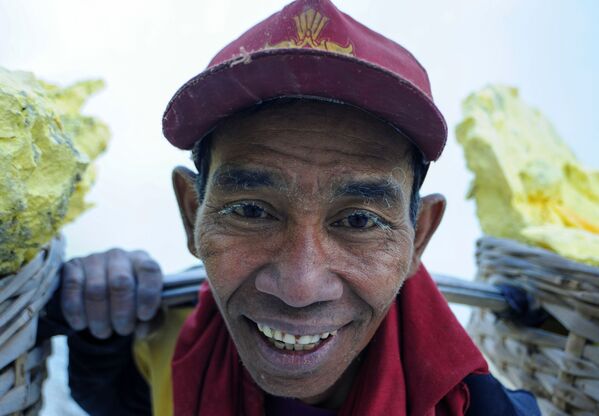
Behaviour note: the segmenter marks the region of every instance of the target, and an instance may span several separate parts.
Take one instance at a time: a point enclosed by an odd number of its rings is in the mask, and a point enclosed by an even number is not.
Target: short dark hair
[[[192,159],[198,171],[196,178],[196,190],[200,203],[204,200],[211,161],[211,155],[212,133],[201,140],[197,141],[192,149]],[[412,147],[411,154],[411,168],[413,172],[413,180],[410,199],[409,216],[413,225],[416,225],[416,223],[420,207],[420,189],[426,175],[428,168],[428,164],[424,162],[423,154],[414,147]],[[251,108],[247,112],[255,112],[260,110],[278,101],[271,101]],[[288,101],[294,99],[285,99]]]

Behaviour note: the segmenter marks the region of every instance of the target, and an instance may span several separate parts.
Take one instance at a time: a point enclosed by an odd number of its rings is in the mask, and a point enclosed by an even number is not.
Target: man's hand
[[[97,338],[104,339],[110,337],[113,331],[120,335],[127,335],[132,333],[138,321],[148,321],[154,317],[160,305],[163,277],[160,267],[146,252],[140,251],[129,252],[119,249],[113,249],[103,253],[93,254],[84,258],[75,258],[64,264],[62,271],[61,306],[64,317],[74,330],[82,330],[86,328]]]

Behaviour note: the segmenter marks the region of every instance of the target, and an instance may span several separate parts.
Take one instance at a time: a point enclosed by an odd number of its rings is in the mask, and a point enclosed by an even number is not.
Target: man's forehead
[[[370,153],[385,155],[389,152],[391,146],[396,153],[402,156],[408,155],[412,151],[413,147],[408,138],[387,123],[360,109],[347,105],[323,101],[306,99],[283,99],[266,103],[230,117],[214,132],[213,139],[217,141],[243,138],[246,142],[251,140],[265,143],[287,137],[293,140],[301,137],[308,146],[310,136],[324,138],[332,145],[337,137],[343,142],[349,141],[357,145],[366,143],[370,148]],[[236,143],[243,146],[243,140]]]
[[[345,195],[359,192],[372,195],[379,193],[400,195],[402,187],[411,186],[413,154],[414,149],[407,139],[383,122],[360,110],[343,105],[307,100],[294,100],[269,105],[256,111],[234,117],[213,134],[212,142],[211,175],[214,184],[225,190],[262,187],[274,187],[288,191],[311,187],[314,192],[325,191],[330,195]]]

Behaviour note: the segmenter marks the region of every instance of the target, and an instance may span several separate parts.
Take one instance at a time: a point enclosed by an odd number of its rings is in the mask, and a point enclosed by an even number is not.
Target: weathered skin
[[[214,134],[208,183],[204,200],[198,202],[194,174],[180,167],[174,171],[174,184],[191,252],[204,262],[214,295],[243,361],[255,380],[265,391],[278,396],[294,397],[329,408],[338,408],[346,397],[357,368],[359,354],[369,342],[406,278],[417,268],[421,254],[442,218],[446,200],[438,194],[423,198],[416,228],[409,220],[409,204],[412,181],[410,161],[411,144],[387,125],[358,110],[333,104],[309,102],[277,105],[253,114],[227,120]],[[129,333],[134,326],[139,305],[118,301],[114,307],[112,297],[124,295],[110,288],[115,275],[125,275],[129,294],[141,285],[147,293],[156,293],[155,278],[138,276],[133,255],[120,252],[119,272],[114,271],[113,252],[75,260],[74,268],[81,278],[63,298],[63,307],[73,316],[77,310],[101,310],[94,315],[104,320],[89,326],[93,333],[105,336],[116,329],[114,315],[126,316],[129,323],[118,328],[117,333]],[[328,342],[333,348],[315,358],[309,354],[284,368],[273,363],[259,346],[262,341],[254,322],[265,322],[298,334],[316,333],[339,329],[338,334]],[[104,288],[104,296],[97,300],[84,290],[89,280]]]
[[[403,283],[419,263],[419,255],[442,213],[444,202],[441,198],[427,200],[417,236],[409,218],[409,203],[412,181],[409,153],[412,146],[388,126],[357,110],[324,103],[297,103],[269,109],[244,118],[231,120],[214,137],[211,170],[205,199],[195,214],[192,202],[195,196],[190,181],[180,181],[180,204],[185,210],[189,224],[196,223],[188,237],[194,241],[195,254],[203,260],[217,301],[243,361],[253,377],[265,391],[278,396],[294,397],[333,408],[338,407],[346,396],[354,374],[356,359],[372,337]],[[259,336],[255,322],[269,322],[292,333],[318,333],[332,327],[340,328],[331,353],[308,366],[311,370],[281,368],[269,361],[258,348]],[[347,183],[385,183],[398,192],[381,199],[341,194],[340,189]],[[226,186],[226,172],[231,168],[264,173],[271,178],[273,186]],[[385,225],[368,222],[363,228],[351,227],[364,212]],[[259,218],[248,217],[242,208],[249,204],[251,215]],[[226,207],[239,207],[232,211]]]
[[[76,330],[88,329],[97,338],[106,339],[115,332],[120,335],[129,335],[134,331],[136,322],[149,320],[154,317],[159,307],[163,276],[159,265],[144,251],[125,252],[119,249],[114,249],[101,253],[93,254],[83,258],[72,259],[63,266],[62,273],[61,302],[63,314],[68,323]]]

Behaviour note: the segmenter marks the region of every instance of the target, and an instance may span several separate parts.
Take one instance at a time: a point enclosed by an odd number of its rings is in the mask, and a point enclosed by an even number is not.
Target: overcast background
[[[0,66],[32,71],[45,80],[64,85],[82,79],[99,77],[107,81],[107,88],[90,101],[84,112],[101,118],[110,125],[113,135],[108,152],[99,160],[98,181],[88,198],[97,205],[65,229],[70,257],[118,246],[130,249],[144,248],[154,256],[168,273],[195,263],[187,251],[170,183],[170,170],[177,164],[191,166],[188,154],[169,146],[161,134],[161,117],[168,100],[181,84],[202,70],[220,48],[262,19],[286,5],[286,0],[150,1],[0,0]],[[451,130],[444,156],[431,169],[423,192],[443,192],[449,201],[445,219],[424,258],[429,270],[469,278],[474,275],[473,246],[480,232],[472,202],[464,200],[470,177],[452,131],[461,118],[460,101],[471,92],[489,83],[503,83],[518,87],[524,99],[543,111],[585,164],[599,169],[599,118],[598,113],[599,75],[599,2],[592,0],[413,1],[397,0],[338,0],[335,5],[360,21],[407,47],[428,70],[436,103],[441,108]],[[48,403],[44,414],[77,414],[73,407],[63,402],[64,358],[63,343],[57,343],[60,352],[51,363],[53,381],[46,389]],[[462,323],[468,318],[466,309],[456,309]]]

